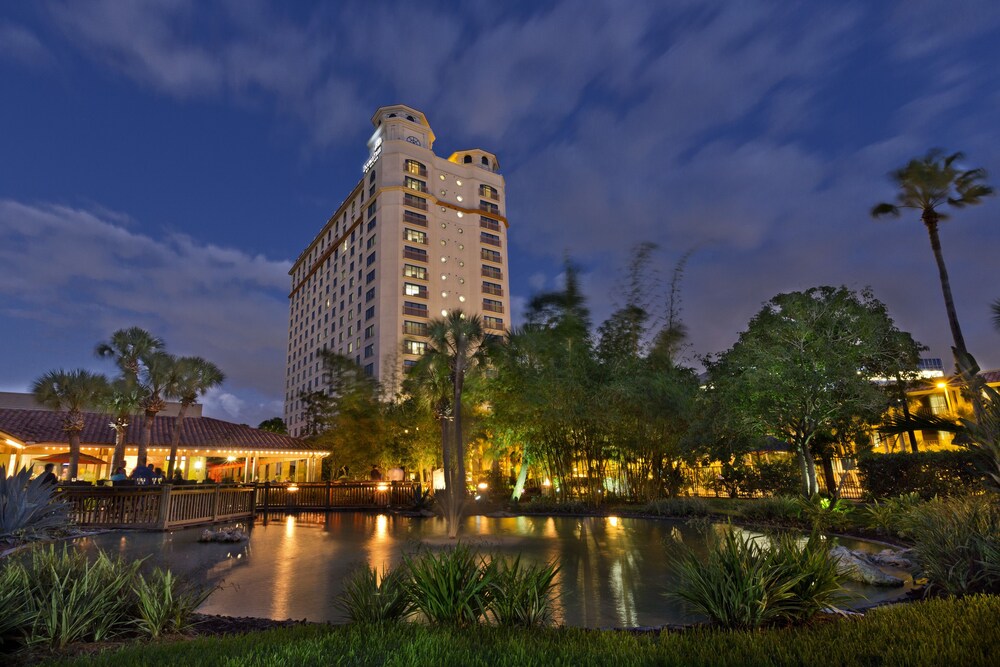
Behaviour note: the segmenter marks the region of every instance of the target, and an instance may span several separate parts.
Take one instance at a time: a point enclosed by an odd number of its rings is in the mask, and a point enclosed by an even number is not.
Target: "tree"
[[[875,423],[889,406],[885,392],[872,379],[894,377],[897,371],[909,370],[916,343],[896,328],[884,305],[867,290],[857,294],[845,288],[823,287],[778,295],[769,301],[751,321],[734,346],[709,365],[709,397],[716,413],[723,412],[736,429],[751,437],[776,437],[791,444],[798,455],[805,496],[818,492],[813,447],[815,440],[834,437],[838,425],[860,421]]]
[[[137,466],[146,466],[148,448],[152,437],[152,430],[157,414],[166,407],[166,397],[173,395],[176,378],[176,358],[165,352],[156,350],[145,354],[141,358],[141,369],[139,375],[139,382],[143,391],[141,406],[145,416],[137,454]]]
[[[991,309],[993,314],[993,324],[995,329],[1000,333],[1000,299],[998,299],[991,305]]]
[[[120,377],[109,384],[109,391],[101,402],[100,409],[111,418],[111,427],[115,432],[115,446],[112,461],[112,471],[125,465],[126,437],[128,427],[133,418],[140,411],[142,400],[142,392],[137,383],[130,381],[124,377]]]
[[[256,429],[279,434],[287,435],[287,426],[281,417],[275,417],[262,421],[257,427]]]
[[[211,389],[222,384],[225,379],[224,373],[214,364],[200,357],[180,357],[174,361],[170,385],[166,390],[179,399],[180,407],[173,426],[167,475],[168,480],[173,478],[183,423],[188,409],[201,396]]]
[[[84,411],[99,406],[108,389],[108,383],[104,376],[82,369],[71,371],[50,371],[39,378],[33,383],[32,392],[37,402],[55,411],[64,412],[63,429],[68,435],[70,451],[70,459],[68,473],[69,479],[75,479],[78,475],[80,448],[80,433],[85,428]]]
[[[109,340],[98,344],[95,349],[95,354],[101,358],[111,358],[119,368],[123,378],[137,384],[143,359],[152,353],[164,349],[164,341],[139,327],[132,327],[125,329],[119,329],[112,334]]]
[[[912,209],[920,211],[922,221],[928,232],[932,249],[937,265],[949,323],[954,343],[954,351],[959,371],[967,381],[971,381],[978,368],[968,352],[959,323],[952,295],[950,282],[941,247],[938,229],[939,222],[946,220],[951,216],[941,210],[945,205],[955,208],[981,204],[983,199],[994,194],[993,188],[984,184],[986,173],[983,169],[962,170],[955,164],[965,157],[957,152],[947,156],[939,149],[933,149],[922,158],[913,158],[906,166],[891,173],[890,177],[899,188],[895,203],[880,202],[871,209],[872,217],[892,216],[897,218],[903,209]]]
[[[460,310],[453,310],[445,317],[431,321],[428,330],[427,350],[418,364],[424,366],[416,375],[429,385],[430,395],[437,394],[439,403],[445,395],[442,390],[442,380],[446,377],[450,395],[453,425],[451,443],[446,443],[446,436],[442,435],[442,450],[445,466],[446,493],[449,504],[447,519],[449,536],[453,538],[457,535],[458,521],[467,492],[465,463],[466,445],[464,438],[462,415],[462,402],[467,376],[474,373],[485,365],[487,349],[487,337],[479,315],[467,315]]]

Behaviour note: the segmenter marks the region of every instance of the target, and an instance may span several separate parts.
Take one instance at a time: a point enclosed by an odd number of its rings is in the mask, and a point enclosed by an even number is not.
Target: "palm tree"
[[[899,188],[895,203],[881,202],[872,208],[871,215],[876,218],[888,215],[898,218],[902,208],[921,211],[921,220],[927,229],[938,270],[954,345],[954,350],[960,373],[969,381],[978,370],[968,353],[960,327],[951,291],[950,283],[942,252],[938,231],[938,223],[948,219],[949,215],[939,209],[946,205],[956,208],[980,204],[983,198],[994,194],[993,188],[985,184],[986,172],[982,169],[962,170],[955,165],[965,157],[957,152],[947,156],[939,149],[933,149],[922,158],[914,158],[906,166],[891,173],[890,177]]]
[[[166,397],[174,395],[174,389],[176,381],[176,358],[167,353],[158,350],[142,355],[139,381],[143,391],[143,396],[141,404],[145,417],[137,454],[137,466],[145,466],[148,448],[151,441],[152,430],[156,415],[166,407]]]
[[[460,310],[455,310],[443,318],[431,322],[428,329],[428,346],[422,363],[434,370],[428,376],[438,382],[446,376],[450,395],[440,392],[439,401],[447,397],[450,401],[453,422],[451,447],[447,444],[443,428],[442,445],[445,468],[446,489],[450,505],[449,537],[455,537],[458,529],[457,520],[466,496],[465,446],[462,422],[462,399],[467,376],[485,363],[487,347],[487,337],[480,317],[476,315],[467,316]]]
[[[75,479],[78,474],[80,447],[80,434],[85,425],[83,412],[100,404],[102,397],[108,392],[108,383],[104,376],[82,369],[71,371],[50,371],[39,378],[33,383],[32,392],[37,402],[51,409],[61,412],[65,411],[63,429],[68,435],[70,450],[70,458],[68,474],[69,479]]]
[[[1000,299],[998,299],[991,305],[991,309],[993,314],[993,324],[995,329],[1000,333]]]
[[[164,341],[139,327],[132,327],[125,329],[120,329],[114,332],[108,341],[100,343],[96,346],[95,353],[99,358],[112,358],[118,366],[124,378],[137,382],[142,360],[145,356],[164,348]]]
[[[101,404],[102,411],[109,415],[111,419],[110,427],[114,430],[116,435],[114,452],[112,459],[112,470],[125,466],[126,435],[129,424],[133,417],[139,410],[141,406],[143,394],[140,385],[123,377],[116,380],[109,385],[109,390]]]
[[[173,387],[170,387],[172,394],[180,399],[180,408],[172,432],[170,455],[167,473],[167,480],[172,479],[183,422],[188,408],[195,403],[199,396],[204,395],[208,390],[221,384],[225,379],[224,373],[214,364],[200,357],[181,357],[175,362]]]

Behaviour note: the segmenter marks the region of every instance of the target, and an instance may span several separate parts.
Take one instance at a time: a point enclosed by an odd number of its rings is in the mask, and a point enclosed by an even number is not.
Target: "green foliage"
[[[286,435],[287,433],[287,427],[284,421],[281,417],[275,417],[265,420],[258,424],[257,428],[260,430]]]
[[[863,487],[871,497],[877,499],[894,497],[915,492],[925,499],[963,494],[983,487],[986,477],[977,467],[976,455],[967,451],[936,451],[930,452],[885,454],[872,453],[858,457],[858,465]]]
[[[915,491],[907,494],[902,494],[896,497],[874,502],[865,508],[866,522],[868,526],[883,534],[904,537],[908,536],[908,519],[912,510],[922,504],[924,500]]]
[[[757,476],[755,490],[764,495],[783,496],[793,495],[798,491],[799,483],[799,472],[794,460],[789,459],[769,462],[762,462],[755,466]]]
[[[460,545],[437,554],[429,551],[417,556],[404,556],[404,563],[409,579],[410,595],[416,610],[434,624],[465,626],[474,625],[484,618],[492,600],[497,580],[497,561],[488,561],[466,546]]]
[[[8,477],[6,468],[0,465],[0,542],[38,539],[70,525],[69,506],[56,496],[56,487],[43,481],[41,475],[32,480],[27,467]]]
[[[979,592],[1000,593],[1000,504],[996,495],[988,494],[984,496],[975,496],[937,499],[913,508],[906,517],[907,529],[915,544],[914,549],[915,558],[928,580],[930,588],[952,595],[966,595]]]
[[[711,513],[710,505],[703,499],[699,498],[667,498],[652,501],[643,507],[641,512],[658,516],[677,517],[706,516]]]
[[[576,514],[585,515],[594,513],[594,507],[582,501],[562,501],[550,496],[535,496],[525,503],[512,504],[512,510],[529,514]]]
[[[22,569],[11,567],[3,567],[0,571],[0,649],[9,641],[16,638],[17,634],[30,622],[31,616],[24,592],[28,585]]]
[[[555,578],[560,568],[554,562],[541,565],[522,565],[520,555],[511,560],[499,559],[495,575],[489,612],[498,625],[529,628],[545,626],[550,623],[551,617]]]
[[[166,633],[179,633],[188,629],[191,625],[194,612],[208,597],[214,589],[207,587],[198,587],[184,582],[167,570],[156,568],[148,578],[137,572],[132,589],[135,598],[136,625],[142,633],[154,639]]]
[[[347,578],[344,590],[336,602],[336,606],[352,623],[369,624],[394,623],[404,619],[413,613],[414,607],[408,586],[408,571],[403,566],[392,569],[384,567],[380,573],[376,568],[363,565]]]
[[[785,522],[797,519],[803,510],[799,498],[787,496],[774,496],[748,501],[741,505],[741,514],[747,518],[756,521],[775,522]]]
[[[841,499],[832,500],[818,495],[814,495],[807,499],[799,499],[800,516],[809,523],[814,531],[825,532],[832,530],[841,530],[852,525],[852,506]]]
[[[729,629],[752,629],[779,623],[807,621],[824,608],[830,607],[841,599],[841,578],[825,544],[816,536],[801,547],[792,536],[780,537],[769,544],[764,540],[730,529],[712,546],[706,559],[701,558],[689,548],[681,544],[675,545],[673,556],[680,572],[681,579],[678,589],[673,595],[685,601],[695,610],[706,615],[716,624]]]

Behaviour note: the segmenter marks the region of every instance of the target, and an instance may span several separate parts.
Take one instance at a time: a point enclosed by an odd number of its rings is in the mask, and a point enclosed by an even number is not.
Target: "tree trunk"
[[[75,480],[78,476],[78,472],[80,452],[80,431],[73,430],[68,433],[69,439],[70,457],[67,475],[69,481]]]
[[[529,466],[528,449],[525,446],[523,453],[519,473],[513,490],[512,497],[513,500],[518,501],[523,493]]]
[[[125,451],[126,427],[115,426],[116,439],[112,463],[112,475],[120,467],[124,467],[125,463]]]
[[[465,369],[463,360],[460,356],[456,361],[454,384],[453,411],[454,417],[454,441],[455,445],[454,452],[456,466],[457,482],[456,488],[457,492],[456,498],[463,504],[467,494],[465,459],[465,445],[463,437],[462,410],[462,399]]]
[[[922,219],[929,233],[932,250],[938,267],[941,285],[946,307],[947,315],[955,347],[959,353],[963,355],[967,353],[964,338],[961,331],[951,291],[949,277],[943,257],[938,231],[938,216],[934,211],[928,210],[923,213]]]
[[[146,411],[143,425],[143,429],[138,447],[136,467],[146,465],[147,455],[147,451],[151,441],[151,433],[157,412],[153,411]]]
[[[810,497],[818,493],[815,464],[811,451],[808,444],[804,444],[799,447],[798,454],[799,464],[802,475],[802,492],[806,497]]]
[[[900,397],[909,440],[912,454],[918,453],[918,445],[914,429],[911,422],[911,413],[909,407],[908,399],[905,385],[899,372],[896,372],[896,379]]]
[[[186,402],[182,402],[173,426],[171,437],[170,457],[167,472],[166,470],[167,483],[173,479],[174,470],[176,469],[176,462],[178,451],[180,437],[183,423],[188,406]]]
[[[838,487],[833,469],[832,458],[830,455],[822,455],[821,458],[823,472],[827,489],[831,498],[836,498],[838,495]]]

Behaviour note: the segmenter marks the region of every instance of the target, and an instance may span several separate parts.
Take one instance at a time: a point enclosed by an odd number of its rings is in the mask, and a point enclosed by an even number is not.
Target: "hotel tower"
[[[290,435],[302,435],[305,427],[303,394],[323,388],[323,368],[318,352],[326,348],[346,355],[387,386],[397,386],[403,371],[414,364],[425,350],[427,323],[456,309],[481,315],[487,333],[500,334],[509,324],[509,302],[504,181],[494,154],[480,149],[457,151],[446,159],[433,154],[434,134],[423,113],[403,105],[380,107],[371,119],[375,129],[368,142],[369,156],[362,168],[362,177],[295,262],[290,272],[291,282],[284,416]]]

